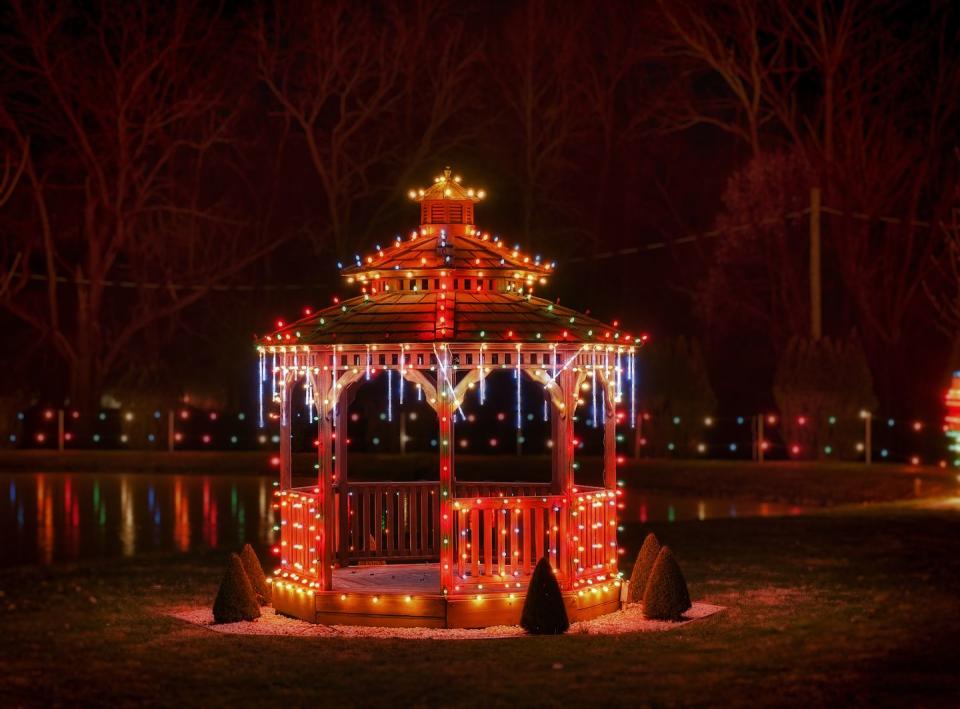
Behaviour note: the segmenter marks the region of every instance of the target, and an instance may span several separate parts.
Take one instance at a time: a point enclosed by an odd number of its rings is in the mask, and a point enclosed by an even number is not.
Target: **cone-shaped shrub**
[[[666,620],[679,620],[684,612],[691,608],[691,601],[685,579],[669,548],[665,545],[660,551],[649,578],[643,598],[643,616],[649,619]]]
[[[521,627],[531,634],[563,634],[570,626],[559,585],[548,560],[544,557],[537,563],[529,583],[520,621]]]
[[[214,619],[215,623],[227,623],[238,622],[242,620],[253,620],[260,617],[260,611],[255,592],[245,572],[240,557],[234,553],[229,558],[227,568],[213,606]]]
[[[260,605],[266,605],[270,603],[271,599],[271,585],[267,583],[263,569],[255,552],[250,544],[245,544],[240,555],[240,557],[243,567],[256,595]]]
[[[629,602],[638,603],[642,601],[645,589],[654,565],[661,548],[659,542],[653,533],[649,533],[646,537],[636,559],[631,575],[629,585]]]

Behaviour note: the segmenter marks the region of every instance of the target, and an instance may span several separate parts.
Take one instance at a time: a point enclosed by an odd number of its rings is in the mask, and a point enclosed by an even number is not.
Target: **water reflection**
[[[6,489],[7,495],[0,494],[0,566],[34,563],[49,563],[99,557],[131,556],[150,551],[187,551],[197,547],[238,546],[248,541],[263,545],[273,542],[274,511],[269,502],[273,491],[272,479],[258,477],[238,478],[210,476],[111,474],[0,474],[0,490]],[[251,509],[257,512],[256,520],[247,519]]]
[[[130,556],[151,551],[187,551],[199,547],[238,546],[247,541],[266,546],[274,541],[275,512],[271,504],[274,480],[262,477],[114,474],[0,474],[0,489],[8,492],[0,495],[0,566],[31,563],[45,563],[102,557]],[[735,499],[713,499],[627,492],[622,517],[625,521],[655,522],[801,514],[803,510],[793,505]]]
[[[784,503],[763,502],[739,499],[733,500],[726,498],[691,498],[653,494],[633,493],[627,492],[624,520],[645,523],[649,522],[695,520],[703,521],[722,518],[792,516],[802,514],[803,510],[800,506]]]

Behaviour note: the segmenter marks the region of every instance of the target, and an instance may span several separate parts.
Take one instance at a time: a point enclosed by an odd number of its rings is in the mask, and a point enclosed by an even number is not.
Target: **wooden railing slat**
[[[510,545],[508,559],[510,566],[509,571],[512,577],[515,572],[519,571],[521,562],[519,557],[518,538],[518,530],[520,526],[522,513],[519,509],[509,511],[507,517],[509,524]]]
[[[468,539],[470,546],[471,575],[476,578],[479,574],[479,567],[480,545],[481,540],[480,531],[480,512],[478,508],[473,508],[470,513],[470,530],[468,535]]]
[[[535,525],[534,525],[536,544],[536,555],[537,563],[544,555],[544,526],[543,521],[544,515],[544,511],[542,507],[538,507],[535,511]]]
[[[492,532],[494,525],[494,514],[492,509],[484,509],[483,532],[483,576],[492,576],[493,537]]]

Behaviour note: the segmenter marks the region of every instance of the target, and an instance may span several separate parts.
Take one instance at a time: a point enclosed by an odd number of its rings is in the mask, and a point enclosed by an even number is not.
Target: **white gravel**
[[[262,609],[262,617],[256,621],[214,625],[211,609],[204,607],[165,609],[164,614],[220,633],[240,635],[298,636],[330,638],[383,638],[429,640],[473,640],[524,637],[528,634],[518,626],[496,626],[480,629],[402,628],[330,625],[314,624],[280,615],[268,607]],[[632,604],[619,611],[590,620],[571,624],[569,634],[610,635],[671,630],[720,612],[723,607],[702,603],[695,603],[680,622],[645,620],[639,604]]]

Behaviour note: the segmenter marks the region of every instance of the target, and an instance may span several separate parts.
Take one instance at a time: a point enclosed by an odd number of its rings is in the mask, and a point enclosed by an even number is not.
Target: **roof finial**
[[[443,175],[445,179],[445,180],[449,180],[451,175],[452,171],[450,166],[446,166],[443,170]]]

